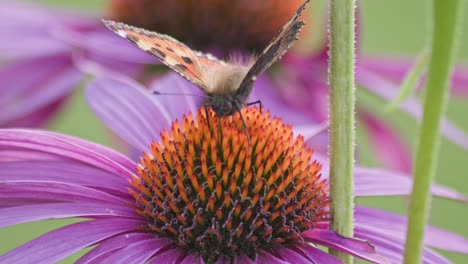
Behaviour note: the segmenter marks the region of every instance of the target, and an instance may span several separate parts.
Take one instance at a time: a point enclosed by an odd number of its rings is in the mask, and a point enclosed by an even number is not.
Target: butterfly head
[[[215,112],[216,116],[221,117],[232,115],[240,110],[241,106],[243,106],[244,103],[240,101],[236,98],[235,94],[213,94],[208,97],[205,103],[206,106],[211,107],[214,112]]]

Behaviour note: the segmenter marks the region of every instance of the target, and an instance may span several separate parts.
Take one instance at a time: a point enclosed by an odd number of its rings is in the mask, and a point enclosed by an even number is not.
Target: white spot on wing
[[[174,65],[178,64],[178,61],[171,57],[172,56],[168,56],[165,58],[165,62],[169,64],[170,65]]]
[[[125,31],[121,30],[117,30],[115,33],[124,38],[128,37],[127,36],[127,33]]]

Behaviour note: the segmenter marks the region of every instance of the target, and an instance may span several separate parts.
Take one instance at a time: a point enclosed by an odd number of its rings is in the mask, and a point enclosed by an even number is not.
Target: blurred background
[[[359,4],[359,27],[360,33],[359,52],[363,54],[381,55],[414,58],[423,48],[428,38],[428,24],[427,19],[430,1],[420,0],[407,1],[403,0],[386,1],[382,0],[361,0]],[[119,148],[108,135],[108,131],[87,107],[83,94],[82,88],[76,90],[64,109],[48,124],[47,128],[53,130],[97,142],[115,148]],[[468,152],[443,138],[440,150],[440,163],[437,171],[436,182],[453,188],[464,194],[468,195]],[[436,226],[468,236],[468,209],[467,204],[460,204],[435,197],[433,201],[430,223]],[[357,104],[366,106],[373,110],[378,117],[389,121],[403,136],[408,145],[414,149],[415,140],[417,132],[417,124],[410,118],[398,110],[388,113],[382,111],[382,102],[367,92],[359,88]],[[17,226],[0,230],[0,254],[48,231],[71,222],[69,221],[45,221],[36,223]],[[34,2],[58,7],[71,8],[84,13],[91,12],[99,16],[105,11],[105,0],[37,0]],[[468,98],[459,96],[450,98],[447,118],[461,127],[464,131],[468,131]],[[407,199],[394,197],[360,198],[356,201],[363,205],[382,208],[402,214],[406,213]],[[312,1],[310,19],[314,20],[314,39],[310,42],[319,42],[324,38],[326,15],[326,1]],[[368,143],[364,129],[358,123],[359,131],[357,148],[360,152],[361,165],[376,166],[376,162]],[[459,63],[468,63],[468,19],[465,19],[464,31],[457,59]],[[468,256],[444,252],[442,253],[456,263],[468,263]],[[70,258],[62,263],[71,263],[74,259]],[[464,13],[468,16],[468,6]]]

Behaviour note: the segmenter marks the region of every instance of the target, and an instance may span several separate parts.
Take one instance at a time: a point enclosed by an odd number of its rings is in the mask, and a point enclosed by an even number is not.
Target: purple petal
[[[404,251],[404,246],[405,242],[403,239],[399,239],[387,236],[382,236],[382,234],[377,233],[370,230],[364,230],[360,228],[355,228],[355,237],[357,237],[371,241],[375,245],[377,253],[378,253],[386,257],[394,263],[402,263],[403,259]],[[429,263],[439,264],[452,263],[446,259],[428,248],[424,248],[422,256],[422,263]]]
[[[412,59],[406,58],[385,57],[379,56],[381,57],[369,57],[361,58],[359,64],[364,68],[372,70],[373,72],[399,83],[404,79],[412,64]],[[452,92],[465,96],[468,95],[468,69],[467,65],[457,65],[452,75],[451,84]]]
[[[0,113],[0,124],[10,122],[13,120],[24,117],[31,113],[48,105],[56,102],[70,93],[71,89],[75,88],[84,75],[72,67],[69,60],[61,58],[53,60],[42,60],[28,61],[28,63],[23,63],[11,65],[4,69],[0,73],[0,86],[7,92],[1,99],[1,104],[5,110]],[[24,76],[24,72],[31,72],[34,74]]]
[[[45,182],[66,183],[105,190],[110,189],[114,192],[118,192],[123,196],[128,195],[127,188],[129,188],[128,181],[118,176],[99,169],[95,167],[87,166],[82,163],[68,160],[44,160],[40,161],[11,161],[3,163],[0,167],[0,182],[7,182],[41,181]]]
[[[186,256],[179,264],[205,264],[201,256],[197,256],[196,254],[190,254]],[[246,261],[245,263],[247,263]]]
[[[160,263],[174,264],[178,264],[180,259],[184,257],[184,253],[181,249],[175,248],[177,249],[169,249],[163,252],[159,253],[155,255],[153,260],[149,263],[159,264]]]
[[[136,263],[134,264],[146,263],[155,254],[163,248],[171,244],[167,239],[158,239],[153,237],[148,239],[132,243],[124,247],[119,248],[115,250],[106,258],[99,260],[103,263]],[[166,263],[165,261],[161,263]]]
[[[331,255],[311,245],[307,244],[302,244],[294,247],[295,250],[301,252],[309,258],[314,263],[327,263],[334,264],[334,263],[338,264],[342,263],[342,261]]]
[[[323,229],[314,229],[303,232],[302,235],[306,241],[314,243],[325,246],[329,248],[335,249],[359,258],[369,261],[377,263],[388,263],[387,259],[375,253],[375,249],[368,241],[364,241],[352,238],[347,238],[337,234],[331,230]]]
[[[56,201],[70,201],[88,202],[111,203],[119,205],[125,204],[129,202],[129,200],[118,197],[105,192],[77,185],[62,183],[45,182],[35,181],[27,181],[23,182],[15,182],[5,183],[1,182],[0,184],[2,191],[0,194],[0,205],[4,202],[17,199],[30,199],[31,203],[35,203],[36,200],[40,202],[45,200]]]
[[[372,230],[372,232],[388,237],[393,237],[404,240],[406,236],[407,218],[391,213],[385,211],[372,208],[360,207],[356,207],[356,227],[358,227],[362,230]],[[428,226],[426,229],[425,240],[425,245],[436,247],[445,250],[463,253],[468,253],[468,240],[460,235],[448,232],[432,226]]]
[[[362,124],[366,127],[366,131],[371,142],[370,146],[374,149],[375,156],[379,163],[387,168],[389,168],[400,171],[411,172],[411,155],[409,147],[407,145],[398,134],[398,132],[391,128],[386,124],[377,119],[372,115],[366,112],[362,109],[360,109],[359,114],[360,114],[359,118],[363,120]]]
[[[255,262],[244,254],[241,255],[236,255],[234,258],[234,264],[254,264],[259,262]],[[257,259],[257,256],[254,258]]]
[[[397,96],[399,88],[397,85],[361,67],[360,67],[356,73],[356,79],[358,83],[366,88],[373,93],[387,101],[391,101]],[[446,119],[441,119],[441,129],[442,135],[456,144],[468,150],[468,135]],[[421,120],[422,114],[421,106],[417,99],[413,97],[409,97],[406,101],[401,104],[400,108],[408,114],[418,120]]]
[[[289,249],[285,247],[275,252],[275,254],[280,256],[283,259],[289,263],[308,263],[315,264],[316,262],[312,260],[311,260],[308,255],[307,257],[302,254],[302,251],[297,252],[291,249]],[[341,262],[336,262],[339,263]]]
[[[121,62],[135,64],[153,64],[158,63],[156,59],[147,53],[131,45],[126,41],[109,30],[101,23],[99,23],[94,30],[81,31],[75,30],[72,28],[62,28],[59,30],[54,31],[54,36],[69,45],[87,51],[87,55],[92,57],[93,56],[98,55],[105,58],[110,58],[115,62]]]
[[[306,142],[310,140],[312,138],[317,136],[322,133],[327,133],[328,127],[329,129],[329,125],[328,121],[318,124],[300,125],[296,125],[293,127],[293,131],[295,135],[300,135],[304,136],[304,141]]]
[[[149,233],[132,233],[128,234],[123,234],[107,239],[103,241],[96,247],[88,252],[78,260],[77,260],[76,264],[81,264],[90,263],[96,260],[97,258],[121,248],[125,247],[134,243],[152,238],[154,239],[154,235]]]
[[[68,95],[66,97],[60,98],[54,102],[54,101],[50,102],[46,105],[37,109],[33,112],[26,115],[27,116],[20,117],[3,124],[3,127],[28,127],[35,128],[44,126],[54,115],[66,102]]]
[[[0,35],[0,57],[5,60],[27,60],[36,58],[40,58],[64,55],[71,52],[71,48],[65,43],[58,41],[47,35],[21,35],[14,33],[10,33],[2,31],[3,35]],[[21,41],[10,41],[13,39],[21,39]],[[30,44],[34,42],[34,46]],[[4,21],[2,16],[2,22]]]
[[[4,227],[24,223],[42,220],[53,219],[59,219],[77,217],[120,217],[142,219],[133,209],[126,205],[117,205],[109,203],[95,203],[81,202],[79,203],[64,203],[42,204],[20,206],[0,209],[0,227]]]
[[[360,167],[355,167],[355,194],[358,196],[374,196],[397,195],[407,195],[411,194],[413,182],[411,175],[379,169],[372,169]],[[431,188],[431,192],[435,195],[445,198],[456,200],[464,202],[468,202],[468,197],[450,188],[434,184]]]
[[[50,232],[30,241],[25,244],[10,251],[0,257],[0,263],[54,263],[71,255],[87,247],[97,243],[107,238],[123,233],[135,231],[141,223],[140,221],[121,219],[115,220],[103,219],[101,220],[92,220],[78,223],[63,227]]]
[[[262,264],[286,264],[290,263],[283,260],[267,252],[261,252],[263,253],[259,253],[255,261],[255,263]]]
[[[175,73],[168,73],[152,82],[149,86],[149,91],[156,91],[163,94],[153,96],[158,102],[169,114],[173,120],[177,118],[182,118],[183,115],[189,112],[195,112],[203,105],[203,101],[206,96],[200,89]],[[177,94],[175,95],[163,95],[168,94]]]
[[[9,129],[0,129],[0,148],[10,148],[33,151],[34,152],[40,151],[46,154],[54,154],[58,156],[83,162],[119,176],[125,179],[129,179],[134,173],[136,165],[129,159],[113,150],[91,142],[56,133],[37,130]]]
[[[146,151],[154,139],[158,138],[163,128],[168,128],[172,119],[163,107],[152,98],[150,93],[138,84],[130,80],[120,80],[103,77],[96,79],[89,84],[86,90],[87,101],[92,109],[113,131],[138,150],[142,151]]]
[[[254,102],[260,99],[265,110],[271,111],[272,116],[278,116],[283,117],[286,122],[293,125],[304,124],[310,123],[310,118],[306,116],[301,112],[296,110],[292,110],[280,96],[275,88],[275,84],[266,77],[261,77],[256,81],[255,86],[249,98],[249,102]]]

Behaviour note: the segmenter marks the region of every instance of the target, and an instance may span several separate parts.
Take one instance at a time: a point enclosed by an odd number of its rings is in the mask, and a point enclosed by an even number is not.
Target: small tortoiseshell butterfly
[[[232,115],[241,110],[252,90],[257,76],[262,73],[281,57],[291,46],[293,41],[297,40],[297,35],[305,22],[297,20],[310,0],[306,0],[299,8],[292,18],[285,24],[277,35],[256,59],[252,59],[246,63],[231,61],[227,62],[220,60],[209,54],[205,54],[193,50],[184,44],[169,36],[120,23],[112,21],[103,21],[108,28],[123,38],[128,40],[141,49],[149,53],[183,77],[204,91],[207,95],[206,106],[212,108],[218,117]]]

